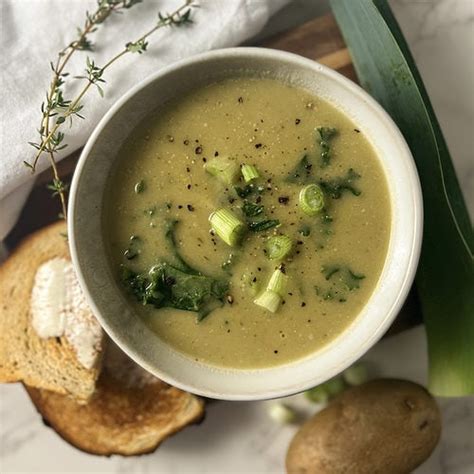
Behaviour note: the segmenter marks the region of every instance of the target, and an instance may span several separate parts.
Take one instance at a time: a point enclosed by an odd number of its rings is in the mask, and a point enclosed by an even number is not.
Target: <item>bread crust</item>
[[[95,394],[87,404],[79,404],[70,397],[45,390],[24,386],[27,392],[46,425],[50,426],[66,441],[75,447],[90,454],[105,456],[116,454],[126,456],[139,455],[153,452],[165,439],[181,430],[188,425],[200,422],[204,416],[204,402],[198,397],[170,386],[159,380],[141,387],[129,387],[117,381],[105,368],[98,382]]]
[[[64,235],[67,229],[65,222],[61,221],[44,228],[25,238],[4,263],[0,267],[0,382],[6,383],[22,381],[31,386],[70,395],[79,400],[86,401],[92,396],[100,370],[100,361],[90,369],[83,367],[78,360],[73,348],[64,336],[44,339],[38,336],[31,324],[30,300],[36,272],[39,266],[54,258],[62,258],[70,260],[68,245]]]

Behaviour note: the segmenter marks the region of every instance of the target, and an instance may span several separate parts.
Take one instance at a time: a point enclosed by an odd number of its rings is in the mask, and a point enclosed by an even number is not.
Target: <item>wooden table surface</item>
[[[336,70],[357,83],[357,78],[351,62],[350,56],[333,16],[329,14],[313,20],[263,41],[259,46],[292,52],[317,61]],[[8,248],[14,248],[22,238],[34,231],[56,221],[60,208],[57,198],[52,197],[46,186],[51,180],[51,175],[48,170],[39,175],[17,223],[5,241]],[[421,314],[416,292],[413,288],[398,317],[387,334],[398,332],[411,327],[421,322]],[[80,151],[79,150],[60,162],[59,167],[60,175],[65,182],[70,182]]]

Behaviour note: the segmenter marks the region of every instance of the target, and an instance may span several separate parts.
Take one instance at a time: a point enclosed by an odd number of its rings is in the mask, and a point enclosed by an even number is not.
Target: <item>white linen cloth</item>
[[[1,74],[0,99],[1,148],[0,163],[0,241],[6,236],[16,221],[35,178],[23,164],[23,160],[31,161],[36,152],[27,142],[38,141],[37,130],[41,116],[40,107],[51,79],[50,61],[55,61],[58,51],[76,38],[76,27],[84,24],[86,10],[94,11],[97,3],[92,0],[0,0],[1,46],[0,66]],[[129,54],[122,58],[103,74],[107,82],[104,86],[105,97],[101,98],[94,89],[85,96],[83,113],[87,120],[77,119],[71,129],[68,124],[63,127],[68,145],[57,157],[63,158],[84,144],[96,124],[113,103],[131,87],[159,68],[202,51],[238,45],[260,31],[270,16],[291,0],[199,0],[200,8],[193,11],[194,24],[187,27],[161,29],[149,39],[148,51],[144,54]],[[127,42],[135,40],[154,25],[158,12],[173,12],[183,0],[145,0],[122,14],[113,14],[90,38],[97,46],[94,52],[75,52],[66,70],[73,75],[83,74],[87,54],[100,66],[122,49]],[[80,84],[77,80],[65,88],[65,98],[73,98]],[[44,155],[37,170],[44,170],[48,164]]]

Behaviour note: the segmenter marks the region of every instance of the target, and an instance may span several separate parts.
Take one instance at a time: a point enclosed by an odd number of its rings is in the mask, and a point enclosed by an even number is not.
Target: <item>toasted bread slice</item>
[[[93,393],[99,373],[103,332],[85,303],[70,262],[68,246],[64,236],[66,225],[61,222],[40,230],[24,240],[7,260],[0,267],[0,382],[12,382],[23,381],[28,385],[70,395],[79,400],[88,400]],[[53,314],[57,307],[61,307],[61,315]],[[39,317],[40,323],[34,324],[34,317]],[[58,294],[55,287],[61,288],[62,293]],[[71,304],[72,299],[80,305]],[[58,333],[58,327],[62,329],[62,333]],[[90,344],[91,338],[95,344]]]
[[[25,387],[31,399],[46,423],[52,427],[62,438],[79,449],[92,454],[109,456],[115,454],[128,456],[153,452],[165,438],[179,431],[189,424],[200,421],[204,415],[204,403],[198,397],[168,385],[144,371],[125,356],[116,358],[118,349],[112,349],[115,353],[111,364],[108,352],[106,362],[98,382],[96,392],[91,400],[85,405],[79,404],[69,397],[48,391]]]

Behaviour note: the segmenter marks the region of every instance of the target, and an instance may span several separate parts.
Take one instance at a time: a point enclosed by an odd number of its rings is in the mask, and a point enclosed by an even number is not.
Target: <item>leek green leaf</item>
[[[437,396],[462,396],[474,393],[474,273],[473,258],[474,236],[471,224],[446,143],[417,69],[398,25],[386,1],[378,0],[330,0],[332,9],[349,49],[360,83],[388,112],[401,130],[413,154],[422,184],[425,216],[423,246],[416,281],[428,339],[429,365],[429,388]]]

